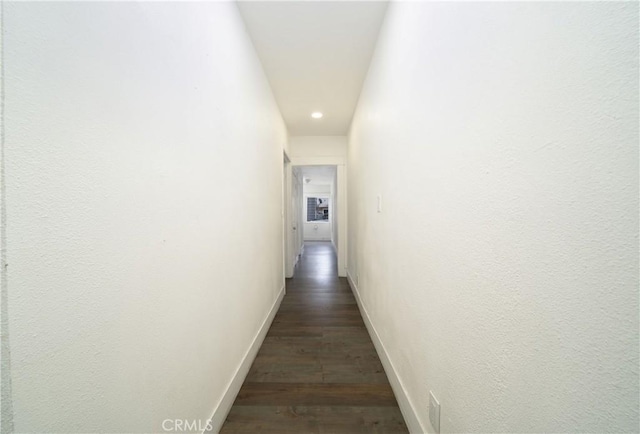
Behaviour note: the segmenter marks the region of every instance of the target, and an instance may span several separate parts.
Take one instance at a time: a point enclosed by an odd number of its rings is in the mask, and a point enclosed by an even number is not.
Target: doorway
[[[295,158],[284,168],[287,172],[286,179],[287,197],[284,203],[286,217],[285,236],[285,275],[288,279],[293,276],[295,268],[303,251],[305,239],[325,240],[330,243],[337,256],[338,270],[338,275],[346,278],[347,240],[347,209],[346,166],[338,162],[331,164],[320,158]],[[318,217],[313,220],[308,219],[311,214]],[[313,212],[309,213],[309,203]],[[324,200],[318,199],[327,199],[327,207]],[[307,188],[305,193],[305,184]]]
[[[299,166],[302,179],[303,198],[302,202],[303,236],[304,241],[330,241],[337,253],[337,247],[336,205],[335,200],[336,194],[337,174],[336,165],[319,165],[317,166]]]

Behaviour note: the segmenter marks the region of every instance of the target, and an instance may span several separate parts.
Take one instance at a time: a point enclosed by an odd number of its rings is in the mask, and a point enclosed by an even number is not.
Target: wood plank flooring
[[[222,428],[221,433],[312,433],[316,434],[407,433],[407,429],[382,366],[362,320],[357,305],[346,280],[337,276],[336,258],[331,244],[327,242],[307,242],[293,279],[288,279],[286,295],[261,348]]]

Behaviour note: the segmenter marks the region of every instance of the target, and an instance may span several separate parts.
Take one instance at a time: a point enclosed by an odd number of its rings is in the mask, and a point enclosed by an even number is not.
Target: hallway
[[[127,1],[0,1],[0,433],[349,433],[640,433],[640,49],[640,1],[490,2],[372,0],[356,1]]]
[[[330,242],[307,242],[293,278],[287,281],[287,291],[275,319],[228,416],[221,433],[376,433],[405,433],[407,429],[380,361],[362,320],[354,297],[345,278],[337,277],[336,256]]]

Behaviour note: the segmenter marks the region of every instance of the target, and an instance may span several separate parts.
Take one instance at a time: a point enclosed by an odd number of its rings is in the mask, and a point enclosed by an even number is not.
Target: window
[[[307,222],[316,221],[329,221],[329,199],[326,197],[307,197]]]

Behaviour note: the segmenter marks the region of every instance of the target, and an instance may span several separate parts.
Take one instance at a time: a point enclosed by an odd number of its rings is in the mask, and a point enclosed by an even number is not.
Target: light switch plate
[[[429,418],[432,426],[436,433],[440,433],[440,404],[431,391],[429,393],[430,400],[429,401]]]

